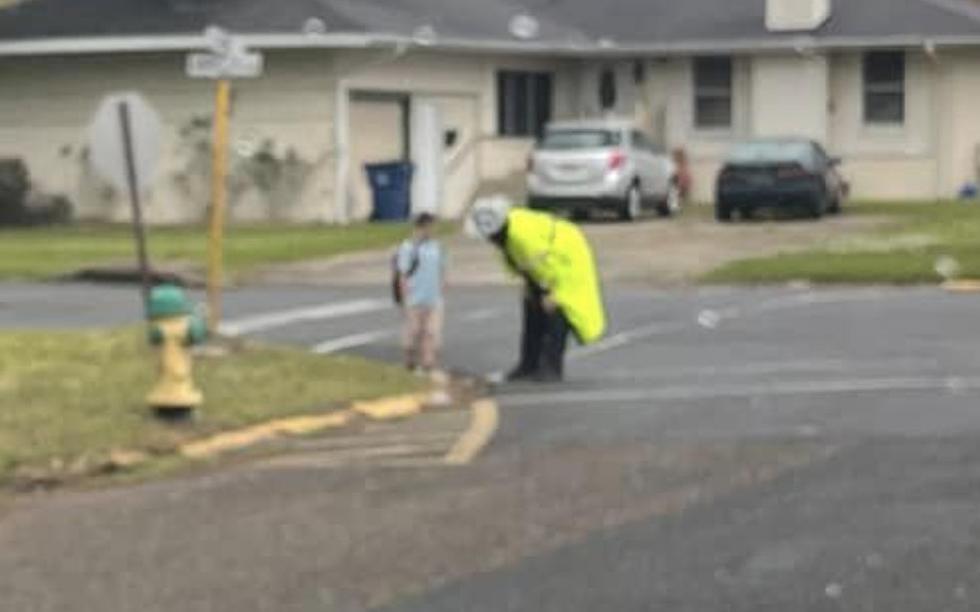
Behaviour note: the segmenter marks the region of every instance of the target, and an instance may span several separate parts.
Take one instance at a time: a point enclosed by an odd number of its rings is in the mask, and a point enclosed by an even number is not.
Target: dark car
[[[829,156],[819,144],[810,140],[785,138],[757,140],[741,143],[733,148],[717,179],[716,194],[716,216],[719,221],[729,222],[736,211],[744,218],[749,218],[760,208],[792,209],[812,218],[820,218],[826,213],[839,213],[849,188],[837,170],[841,160]]]

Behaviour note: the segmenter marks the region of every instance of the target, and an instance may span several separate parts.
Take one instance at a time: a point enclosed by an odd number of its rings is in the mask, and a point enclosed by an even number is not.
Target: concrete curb
[[[470,426],[457,441],[443,459],[444,463],[451,466],[462,466],[471,463],[491,442],[499,426],[499,407],[495,400],[488,398],[473,401],[470,406],[472,417]]]
[[[188,459],[201,460],[212,458],[225,453],[244,449],[259,443],[283,437],[309,435],[346,426],[359,417],[377,421],[384,421],[410,417],[420,413],[423,408],[427,395],[419,394],[383,398],[375,401],[357,402],[347,409],[325,415],[301,416],[274,420],[234,431],[220,433],[213,436],[181,445],[176,453]]]
[[[948,281],[942,284],[941,288],[946,291],[952,293],[980,293],[980,280],[964,279],[965,280]]]

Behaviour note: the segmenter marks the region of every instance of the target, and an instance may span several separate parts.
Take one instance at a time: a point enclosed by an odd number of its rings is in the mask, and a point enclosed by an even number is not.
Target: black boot
[[[518,364],[507,376],[508,381],[534,380],[540,369],[543,346],[543,338],[547,328],[547,316],[542,307],[539,292],[528,290],[523,303],[523,323],[520,360]]]
[[[560,310],[546,314],[545,332],[542,338],[542,347],[538,370],[534,379],[539,382],[558,382],[564,379],[564,359],[567,346],[567,340],[569,332],[569,325],[563,313]]]

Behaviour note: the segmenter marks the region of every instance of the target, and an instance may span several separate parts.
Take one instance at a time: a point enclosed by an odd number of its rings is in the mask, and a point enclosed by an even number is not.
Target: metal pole
[[[227,188],[226,181],[228,158],[229,124],[231,83],[228,79],[218,80],[215,104],[213,144],[212,181],[211,189],[212,197],[209,244],[208,290],[209,326],[211,333],[217,333],[220,326],[222,313],[223,257],[224,252],[223,245],[225,218],[227,203]]]
[[[135,163],[132,136],[131,116],[128,101],[119,101],[118,109],[122,135],[129,190],[132,209],[134,234],[136,243],[141,279],[141,290],[146,318],[149,319],[151,281],[144,223],[143,221],[140,191]]]

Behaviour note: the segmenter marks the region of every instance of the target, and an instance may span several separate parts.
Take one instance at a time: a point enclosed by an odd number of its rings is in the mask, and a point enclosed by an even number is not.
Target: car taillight
[[[795,164],[792,165],[782,166],[776,170],[776,177],[779,179],[793,179],[806,178],[812,175],[802,166]]]
[[[616,150],[611,153],[608,162],[608,170],[617,170],[621,168],[625,165],[626,159],[626,155],[622,151]]]

